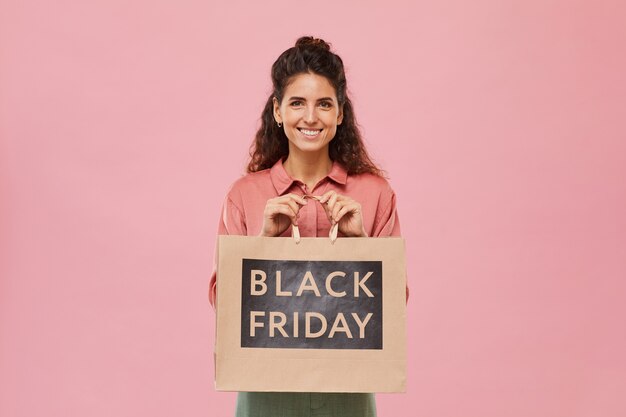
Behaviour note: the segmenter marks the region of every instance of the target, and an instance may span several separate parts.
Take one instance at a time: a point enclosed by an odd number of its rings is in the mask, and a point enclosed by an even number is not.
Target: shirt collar
[[[281,195],[287,191],[296,180],[290,177],[283,165],[283,161],[281,157],[273,166],[270,170],[270,178],[278,194]],[[339,184],[344,185],[346,184],[348,175],[344,167],[336,161],[333,161],[331,169],[327,176],[323,178],[327,178]]]

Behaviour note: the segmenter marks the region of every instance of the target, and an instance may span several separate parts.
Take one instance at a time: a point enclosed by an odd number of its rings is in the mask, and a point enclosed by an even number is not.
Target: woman
[[[233,184],[225,199],[218,234],[258,236],[290,236],[292,224],[297,225],[302,236],[328,236],[332,226],[337,224],[339,237],[400,236],[400,228],[397,215],[395,194],[367,153],[357,126],[351,102],[346,93],[346,80],[342,59],[332,52],[324,40],[302,36],[294,46],[282,53],[272,66],[273,90],[261,115],[262,124],[252,146],[248,174]],[[242,393],[237,396],[237,416],[277,417],[282,416],[376,416],[374,394],[334,393]],[[214,274],[211,280],[209,297],[214,306],[216,296]]]

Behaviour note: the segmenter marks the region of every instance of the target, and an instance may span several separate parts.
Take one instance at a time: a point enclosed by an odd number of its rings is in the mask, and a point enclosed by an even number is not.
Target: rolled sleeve
[[[400,225],[397,210],[395,193],[390,190],[387,196],[382,196],[381,206],[384,208],[377,215],[372,235],[374,237],[384,237],[393,236],[397,237],[401,236]]]
[[[247,230],[244,218],[241,211],[232,200],[229,195],[227,196],[222,206],[220,220],[218,224],[218,235],[247,235]],[[209,284],[209,301],[215,309],[216,295],[217,267],[218,253],[218,243],[216,240],[214,254],[213,270]]]
[[[400,223],[397,208],[396,195],[390,188],[381,198],[382,202],[381,206],[384,207],[377,216],[373,232],[372,237],[401,237]],[[406,287],[406,300],[408,303],[409,293],[408,281]]]

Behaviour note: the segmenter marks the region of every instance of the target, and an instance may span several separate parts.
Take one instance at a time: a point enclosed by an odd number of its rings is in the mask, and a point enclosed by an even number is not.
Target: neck
[[[315,185],[331,171],[332,163],[326,148],[326,152],[321,152],[314,154],[309,153],[291,152],[283,164],[287,172],[293,179],[298,180],[306,184],[308,191],[312,192]]]

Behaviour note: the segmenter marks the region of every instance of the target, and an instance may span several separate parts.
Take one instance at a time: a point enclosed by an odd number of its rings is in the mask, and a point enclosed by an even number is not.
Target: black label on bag
[[[298,261],[243,259],[242,276],[241,347],[268,348],[358,349],[382,349],[383,330],[382,325],[382,261]]]

